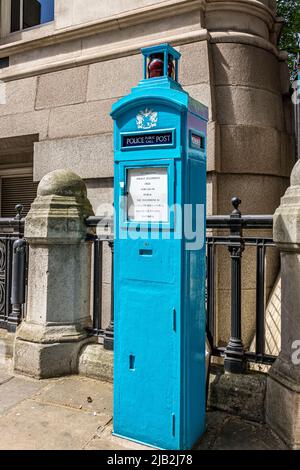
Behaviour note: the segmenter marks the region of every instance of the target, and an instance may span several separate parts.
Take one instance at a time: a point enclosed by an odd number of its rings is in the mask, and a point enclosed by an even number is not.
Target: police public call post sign
[[[142,49],[144,57],[144,78],[132,92],[113,105],[112,116],[114,120],[114,205],[115,209],[114,278],[114,418],[113,429],[114,435],[162,449],[185,450],[193,447],[205,430],[206,386],[205,359],[205,243],[189,251],[185,228],[190,219],[185,207],[191,207],[193,215],[201,206],[203,219],[200,229],[205,241],[206,171],[206,143],[208,112],[207,108],[189,97],[178,82],[178,62],[181,54],[167,44]]]
[[[136,147],[166,146],[173,146],[175,142],[175,134],[174,130],[165,130],[167,131],[155,132],[151,132],[144,133],[142,132],[129,134],[125,134],[121,135],[121,145],[123,149],[126,149]]]

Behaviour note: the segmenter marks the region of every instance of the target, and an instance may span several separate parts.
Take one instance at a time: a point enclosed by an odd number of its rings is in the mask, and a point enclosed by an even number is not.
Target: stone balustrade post
[[[45,176],[39,184],[37,196],[25,221],[25,237],[29,245],[28,295],[26,319],[17,330],[14,355],[14,369],[19,373],[39,378],[55,377],[76,372],[79,352],[83,345],[88,341],[86,327],[90,325],[91,252],[91,243],[86,241],[87,233],[85,218],[93,214],[92,208],[87,198],[86,186],[82,179],[72,172],[64,170],[57,170]]]
[[[266,410],[266,418],[268,423],[272,428],[286,443],[291,449],[300,449],[300,161],[298,161],[293,170],[291,178],[291,185],[287,190],[274,216],[274,239],[280,251],[281,257],[281,352],[269,372],[267,391]]]

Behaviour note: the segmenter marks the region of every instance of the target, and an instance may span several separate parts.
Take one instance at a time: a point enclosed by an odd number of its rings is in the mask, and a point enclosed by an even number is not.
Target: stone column
[[[281,351],[278,358],[270,370],[268,379],[266,409],[266,418],[268,423],[279,436],[293,449],[300,449],[300,160],[294,167],[291,178],[291,184],[281,201],[281,205],[276,211],[274,217],[274,239],[281,253],[281,278],[282,282],[281,319]]]
[[[37,196],[26,219],[25,228],[25,236],[29,245],[29,267],[27,313],[26,319],[17,331],[14,355],[14,368],[17,372],[39,378],[59,376],[76,372],[79,351],[87,341],[86,327],[90,324],[91,253],[91,243],[86,241],[87,231],[84,219],[94,213],[87,198],[86,187],[82,179],[72,172],[64,170],[57,170],[45,176],[39,184]]]
[[[206,0],[201,23],[202,28],[208,32],[209,38],[187,45],[179,46],[182,54],[180,77],[183,84],[192,96],[207,104],[210,110],[210,120],[208,128],[207,189],[207,200],[208,214],[231,214],[231,197],[238,196],[242,201],[241,214],[273,214],[288,185],[291,172],[295,163],[295,139],[291,116],[291,100],[289,94],[289,76],[285,52],[279,50],[277,45],[281,27],[280,19],[276,18],[276,0],[248,0],[220,1]],[[230,258],[226,247],[218,247],[216,259],[216,338],[220,346],[226,346],[230,336]],[[256,256],[254,247],[247,247],[243,253],[242,270],[242,337],[245,348],[249,348],[255,333],[256,281]],[[279,270],[279,257],[275,255],[274,250],[267,250],[266,261],[266,298],[270,295]],[[257,233],[268,237],[272,234],[267,231]],[[246,236],[251,234],[244,230]]]

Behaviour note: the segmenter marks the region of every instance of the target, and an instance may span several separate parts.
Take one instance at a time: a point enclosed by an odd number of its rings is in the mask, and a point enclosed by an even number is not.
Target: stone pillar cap
[[[40,196],[53,196],[51,195],[70,197],[87,197],[87,193],[86,186],[83,180],[76,174],[68,170],[59,169],[51,172],[43,177],[39,184],[38,189],[37,195]]]
[[[30,244],[70,243],[85,240],[88,234],[93,233],[93,229],[88,229],[85,222],[86,218],[94,214],[92,207],[87,197],[87,190],[84,181],[76,174],[68,170],[56,170],[43,177],[38,187],[37,197],[33,203],[25,221],[25,236]]]

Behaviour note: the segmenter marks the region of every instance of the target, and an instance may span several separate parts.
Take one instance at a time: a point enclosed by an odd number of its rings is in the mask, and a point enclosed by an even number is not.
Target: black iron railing
[[[273,216],[256,215],[242,216],[239,207],[241,201],[237,198],[233,198],[232,202],[234,209],[230,216],[213,216],[207,217],[207,300],[206,304],[207,316],[207,336],[214,356],[223,357],[226,371],[238,373],[244,372],[248,362],[252,362],[271,365],[277,357],[265,353],[266,274],[265,269],[266,252],[269,247],[275,247],[272,237]],[[102,299],[103,285],[102,281],[103,263],[103,244],[108,243],[110,247],[113,261],[113,220],[109,218],[91,217],[87,221],[88,227],[100,227],[100,234],[93,236],[94,246],[94,289],[93,322],[92,334],[102,337],[106,348],[113,349],[113,327],[114,323],[113,286],[113,267],[111,273],[111,308],[109,325],[105,330],[102,326]],[[256,339],[255,352],[251,352],[245,349],[242,339],[242,288],[241,284],[242,272],[242,254],[247,247],[256,247]],[[231,280],[230,292],[231,300],[231,332],[229,341],[226,347],[217,345],[216,332],[216,322],[217,318],[216,301],[218,292],[216,262],[217,256],[217,250],[219,246],[227,247],[231,261],[231,273],[226,274]],[[270,236],[257,236],[256,230],[270,230]],[[244,230],[253,231],[254,236],[244,236]]]
[[[232,202],[234,209],[230,216],[213,216],[207,218],[207,229],[213,229],[212,234],[207,236],[207,333],[213,356],[224,356],[224,365],[226,372],[241,373],[245,371],[247,362],[252,362],[270,365],[275,361],[276,357],[265,352],[265,346],[266,342],[265,333],[266,289],[266,252],[269,247],[276,247],[272,237],[273,221],[273,216],[242,216],[239,207],[241,201],[237,198],[233,198]],[[245,349],[242,339],[242,288],[241,284],[242,262],[242,257],[246,247],[256,247],[256,335],[255,353]],[[231,284],[230,288],[231,302],[231,333],[229,341],[226,347],[219,347],[216,343],[216,300],[218,287],[216,281],[216,249],[219,246],[227,247],[231,260]],[[270,236],[244,236],[243,232],[245,228],[249,232],[260,229],[265,230],[270,228]],[[225,235],[216,235],[215,232],[228,230],[230,232]]]
[[[13,333],[24,317],[25,292],[26,274],[27,245],[23,239],[24,233],[24,220],[22,217],[23,206],[19,204],[16,208],[17,215],[13,218],[0,218],[0,328],[5,329]]]
[[[114,249],[113,236],[113,220],[99,217],[89,217],[86,222],[87,226],[91,228],[97,228],[97,234],[93,235],[89,235],[88,239],[93,240],[93,320],[92,330],[89,332],[93,335],[103,339],[104,348],[108,350],[113,350],[114,332],[114,292],[113,285],[114,276],[113,265],[114,267],[113,258]],[[103,321],[103,266],[104,268],[103,258],[104,244],[108,244],[111,254],[111,274],[110,317],[108,325],[104,328]]]

